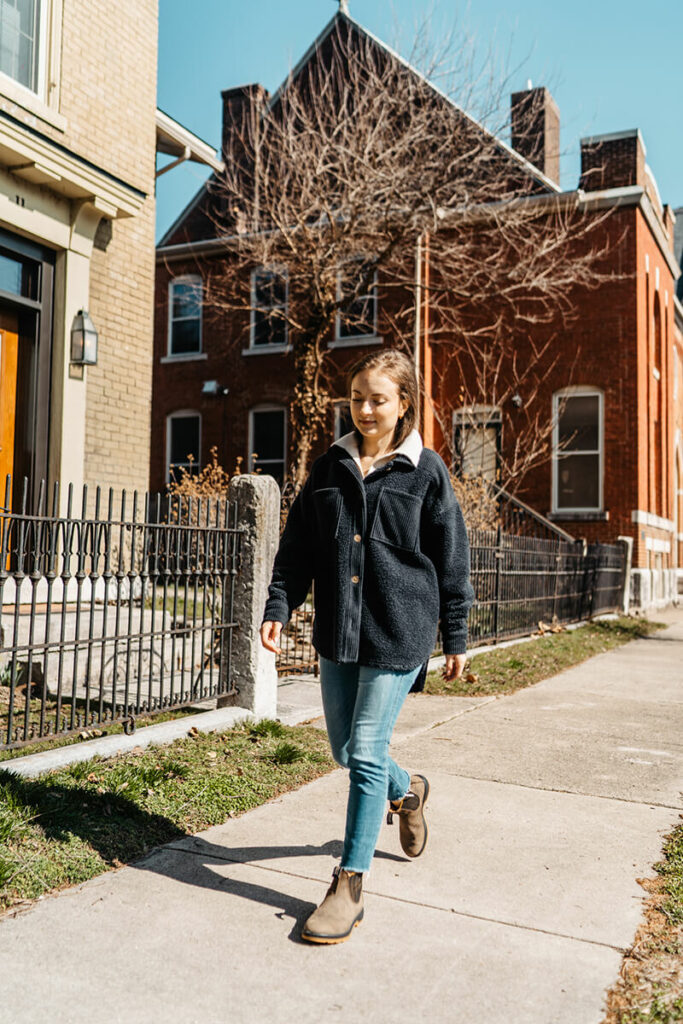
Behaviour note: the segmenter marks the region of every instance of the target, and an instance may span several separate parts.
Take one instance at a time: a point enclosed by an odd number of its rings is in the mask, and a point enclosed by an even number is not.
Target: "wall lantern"
[[[71,334],[71,351],[70,360],[72,364],[83,365],[97,365],[98,334],[87,310],[79,310],[72,323]]]
[[[202,388],[202,395],[217,397],[226,397],[229,393],[229,388],[222,386],[217,380],[212,380],[208,381],[204,381]]]

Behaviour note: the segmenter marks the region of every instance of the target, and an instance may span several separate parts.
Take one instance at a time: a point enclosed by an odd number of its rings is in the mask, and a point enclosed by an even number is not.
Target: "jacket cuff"
[[[448,649],[444,645],[443,651],[444,655],[461,655],[467,653],[467,645],[465,640],[461,643],[452,643],[447,645]]]
[[[265,607],[262,619],[262,623],[268,621],[274,621],[281,622],[283,626],[287,624],[291,617],[288,607],[284,604],[280,602],[269,600]]]

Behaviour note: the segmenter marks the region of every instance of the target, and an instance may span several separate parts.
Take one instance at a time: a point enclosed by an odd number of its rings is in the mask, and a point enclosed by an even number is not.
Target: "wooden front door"
[[[0,309],[0,505],[4,504],[6,475],[13,474],[16,409],[18,347],[18,322],[16,313]]]

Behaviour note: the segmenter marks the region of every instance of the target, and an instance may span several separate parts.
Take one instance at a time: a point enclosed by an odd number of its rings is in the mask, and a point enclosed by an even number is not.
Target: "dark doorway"
[[[7,475],[12,477],[12,504],[17,505],[26,477],[31,501],[41,480],[46,478],[49,435],[49,404],[51,369],[54,254],[32,243],[0,231],[0,501],[4,502]]]

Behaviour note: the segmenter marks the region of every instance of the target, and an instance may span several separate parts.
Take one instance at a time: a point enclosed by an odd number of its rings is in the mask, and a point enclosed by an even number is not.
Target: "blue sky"
[[[526,87],[527,80],[549,87],[561,111],[562,188],[577,187],[581,136],[640,127],[663,202],[683,207],[683,63],[680,58],[683,35],[683,4],[678,0],[650,0],[646,6],[633,0],[579,0],[573,4],[548,5],[547,0],[520,0],[514,5],[503,0],[476,0],[476,4],[416,0],[349,0],[350,15],[386,42],[404,41],[398,48],[406,52],[418,18],[431,17],[435,36],[454,25],[456,38],[469,35],[481,56],[492,51],[494,69],[508,68],[510,91]],[[162,109],[213,146],[220,146],[221,90],[257,80],[272,92],[336,11],[337,0],[193,0],[160,0],[159,31],[158,104]],[[204,180],[206,172],[197,164],[176,168],[159,179],[157,193],[157,238],[170,225]]]

